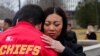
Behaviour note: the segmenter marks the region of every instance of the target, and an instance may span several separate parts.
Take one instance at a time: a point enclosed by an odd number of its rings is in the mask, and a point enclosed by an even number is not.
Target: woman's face
[[[88,31],[91,32],[95,31],[94,30],[93,26],[91,25],[88,26]]]
[[[48,15],[45,21],[44,26],[44,33],[49,36],[53,38],[54,39],[56,39],[60,34],[62,30],[63,25],[62,18],[62,17],[54,13],[49,15]]]

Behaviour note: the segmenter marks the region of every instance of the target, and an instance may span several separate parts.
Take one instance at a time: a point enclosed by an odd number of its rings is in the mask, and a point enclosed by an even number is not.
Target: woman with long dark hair
[[[73,42],[76,41],[71,38],[67,37],[66,28],[67,30],[67,18],[64,12],[61,8],[57,7],[52,7],[48,8],[48,9],[44,11],[44,18],[42,23],[42,27],[41,31],[44,32],[45,35],[40,38],[44,39],[42,41],[50,45],[44,47],[49,48],[51,48],[57,52],[58,52],[59,56],[85,56],[85,54],[83,52],[83,47],[79,45],[76,45],[78,44]]]

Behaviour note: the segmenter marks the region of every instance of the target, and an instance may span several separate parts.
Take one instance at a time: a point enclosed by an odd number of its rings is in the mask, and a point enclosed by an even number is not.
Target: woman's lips
[[[51,36],[55,36],[55,33],[48,33],[50,37]]]

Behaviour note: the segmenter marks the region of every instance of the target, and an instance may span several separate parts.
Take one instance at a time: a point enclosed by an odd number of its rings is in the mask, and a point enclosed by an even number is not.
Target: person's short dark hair
[[[63,24],[62,31],[59,37],[58,38],[58,39],[64,37],[66,38],[66,34],[67,24],[67,18],[65,12],[59,7],[52,7],[48,8],[48,9],[44,11],[44,19],[43,19],[41,31],[43,32],[44,30],[43,25],[44,27],[44,23],[45,21],[47,16],[51,14],[55,13],[62,17]]]
[[[12,24],[12,20],[8,18],[7,18],[3,20],[5,21],[4,22],[8,23],[9,26],[13,25]]]
[[[43,17],[43,11],[41,7],[37,5],[29,4],[30,5],[26,5],[20,9],[18,14],[19,14],[17,18],[20,20],[18,21],[20,21],[24,20],[29,22],[35,25],[41,23],[41,21]]]

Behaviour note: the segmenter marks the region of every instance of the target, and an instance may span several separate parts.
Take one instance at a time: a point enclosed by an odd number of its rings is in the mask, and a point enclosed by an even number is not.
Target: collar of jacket
[[[35,28],[35,25],[34,25],[29,22],[25,21],[21,21],[17,23],[16,27],[21,26],[27,28],[25,27],[31,28]]]

